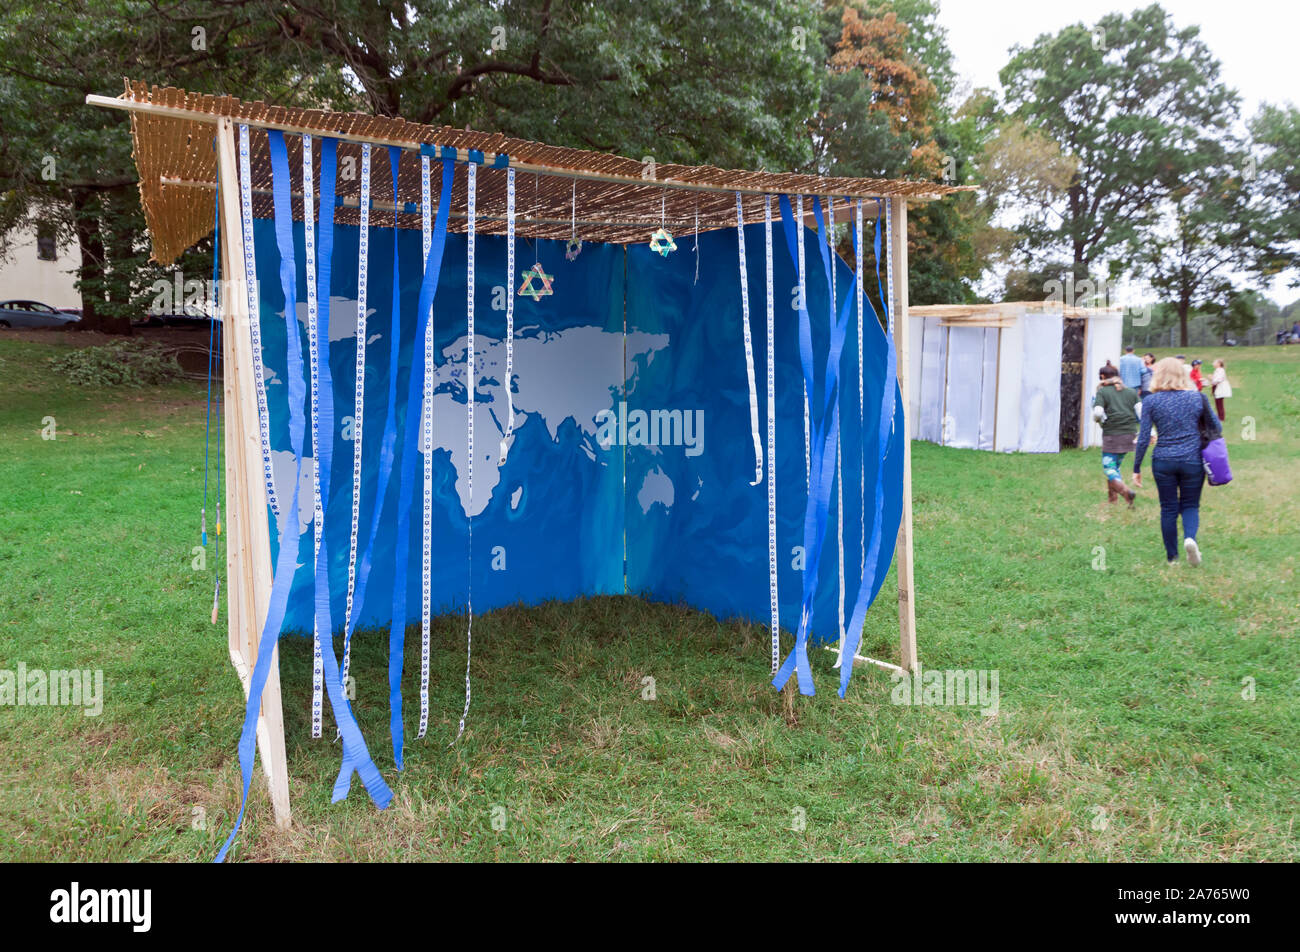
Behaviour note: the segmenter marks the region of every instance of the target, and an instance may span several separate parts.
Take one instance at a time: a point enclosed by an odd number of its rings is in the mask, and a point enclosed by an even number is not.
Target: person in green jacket
[[[1125,387],[1116,369],[1108,363],[1100,372],[1101,379],[1094,401],[1093,417],[1102,427],[1102,468],[1108,484],[1109,502],[1113,503],[1118,498],[1124,498],[1132,508],[1136,494],[1125,485],[1121,475],[1121,465],[1125,455],[1134,449],[1139,428],[1140,398],[1137,390]]]

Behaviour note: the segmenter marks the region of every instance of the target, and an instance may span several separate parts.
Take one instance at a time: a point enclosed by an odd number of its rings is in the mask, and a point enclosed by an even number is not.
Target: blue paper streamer
[[[296,285],[289,170],[283,133],[270,129],[268,138],[273,177],[273,198],[277,245],[280,255],[280,277],[284,298],[284,315],[287,345],[287,379],[291,446],[295,459],[294,489],[289,510],[285,513],[269,604],[246,703],[245,719],[238,748],[243,786],[240,809],[233,828],[215,860],[223,862],[242,824],[251,783],[256,743],[256,728],[271,662],[280,635],[299,552],[299,497],[305,429],[304,403],[306,396],[301,335],[296,313]],[[360,760],[369,761],[360,732],[345,705],[334,709],[344,737],[344,748]],[[369,771],[362,771],[363,782],[381,809],[391,800],[391,792],[371,763]],[[340,693],[337,671],[327,681],[332,685],[331,700]],[[250,315],[251,320],[259,319],[258,315]]]
[[[399,485],[389,665],[390,705],[390,730],[397,769],[403,769],[404,730],[402,720],[401,682],[407,614],[407,584],[410,525],[415,466],[421,429],[421,415],[425,368],[419,354],[429,321],[445,248],[455,163],[445,159],[435,227],[426,262],[417,305],[417,320],[409,379],[403,451]]]
[[[891,335],[882,331],[886,344],[886,371],[880,413],[875,465],[874,520],[860,588],[846,635],[841,664],[839,696],[844,697],[852,674],[853,660],[861,641],[862,632],[876,578],[877,563],[882,542],[883,484],[884,461],[893,435],[892,427],[895,409],[897,358]],[[887,313],[888,303],[881,279],[881,215],[877,214],[874,243],[879,295]],[[871,308],[871,326],[880,329],[880,323],[875,311]],[[855,227],[853,237],[856,252],[859,239]]]
[[[835,315],[835,301],[829,302],[830,338],[824,375],[820,415],[813,413],[810,458],[810,490],[804,519],[804,548],[803,597],[795,647],[775,675],[771,684],[779,690],[795,673],[802,694],[815,695],[807,654],[807,640],[816,593],[821,549],[825,540],[829,503],[834,477],[839,425],[838,385],[839,363],[848,324],[850,293],[837,321]],[[810,322],[805,301],[800,300],[800,356],[810,400],[817,407]],[[782,195],[780,199],[782,222],[788,249],[799,270],[796,229],[804,224],[795,221],[789,197]],[[821,203],[819,198],[813,206],[821,234],[825,234]],[[829,251],[821,240],[824,267],[828,273],[827,286],[829,292]]]

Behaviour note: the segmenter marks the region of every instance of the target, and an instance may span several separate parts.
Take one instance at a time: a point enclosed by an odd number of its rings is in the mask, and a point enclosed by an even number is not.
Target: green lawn
[[[1151,481],[1132,510],[1107,504],[1097,451],[1011,457],[914,444],[917,622],[924,666],[999,670],[1000,710],[893,705],[887,672],[860,669],[844,702],[835,697],[830,652],[815,652],[816,698],[770,690],[766,631],[674,607],[615,597],[500,611],[475,620],[474,707],[466,737],[449,749],[463,698],[463,621],[448,617],[437,623],[430,734],[407,746],[407,771],[396,776],[387,744],[386,637],[361,635],[355,664],[360,722],[397,798],[379,813],[358,788],[345,804],[328,803],[340,747],[309,738],[310,642],[292,638],[282,646],[294,826],[276,831],[259,768],[245,827],[231,857],[243,860],[600,859],[1296,860],[1296,778],[1300,770],[1299,580],[1300,347],[1227,351],[1234,388],[1228,427],[1236,482],[1204,492],[1201,569],[1165,567]],[[87,393],[52,380],[44,364],[65,343],[53,334],[46,343],[0,338],[0,668],[103,668],[106,698],[99,718],[68,707],[0,707],[0,860],[210,860],[237,810],[240,780],[235,748],[244,706],[221,628],[210,625],[211,575],[190,569],[202,489],[203,403],[200,386]],[[864,652],[882,658],[897,654],[892,576],[868,618]],[[419,662],[408,650],[407,698],[415,697]],[[57,441],[40,438],[45,416],[56,418]],[[657,699],[642,700],[643,677],[654,677]],[[1243,440],[1241,417],[1255,418],[1255,440]]]

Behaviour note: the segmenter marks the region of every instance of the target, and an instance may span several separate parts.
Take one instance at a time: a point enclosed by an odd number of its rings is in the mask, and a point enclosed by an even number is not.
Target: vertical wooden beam
[[[902,512],[895,554],[899,589],[900,665],[905,671],[914,671],[917,665],[917,651],[913,578],[911,441],[905,425],[901,440],[903,453]],[[906,198],[892,198],[888,261],[893,284],[890,311],[893,317],[898,379],[903,407],[907,413],[910,365],[909,356],[907,213]]]
[[[227,580],[230,656],[248,696],[262,628],[268,613],[272,575],[267,497],[263,474],[258,416],[252,360],[252,350],[240,212],[236,128],[231,120],[223,117],[216,126],[222,259],[223,363],[227,497]],[[272,657],[257,729],[258,748],[270,790],[276,825],[287,829],[291,819],[282,707],[277,651]]]

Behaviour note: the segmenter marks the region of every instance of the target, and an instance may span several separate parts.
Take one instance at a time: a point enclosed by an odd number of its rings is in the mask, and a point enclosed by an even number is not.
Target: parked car
[[[157,313],[150,311],[139,317],[133,318],[131,322],[133,327],[150,328],[158,328],[163,327],[193,330],[208,330],[210,325],[210,318],[205,314],[196,311],[192,314],[184,311],[177,313]]]
[[[80,320],[80,314],[56,308],[40,302],[19,300],[0,301],[0,328],[59,328]]]

